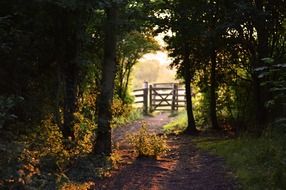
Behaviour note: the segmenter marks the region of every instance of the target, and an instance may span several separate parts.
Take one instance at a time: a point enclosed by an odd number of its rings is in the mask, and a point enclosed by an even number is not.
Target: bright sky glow
[[[152,53],[146,54],[139,60],[139,62],[143,62],[147,60],[156,60],[161,63],[159,64],[161,65],[166,65],[167,67],[172,63],[172,59],[169,57],[168,56],[168,52],[166,51],[160,50],[162,51],[157,51],[156,53]],[[168,33],[161,33],[156,36],[155,35],[155,39],[163,49],[164,48],[168,45],[164,42],[164,40],[163,39],[165,35],[171,36],[172,35],[171,31],[166,32]]]
[[[148,81],[150,83],[166,83],[177,82],[176,79],[176,70],[171,70],[169,66],[172,62],[172,59],[168,56],[168,52],[163,49],[166,47],[166,43],[164,42],[163,38],[165,34],[160,34],[154,38],[159,42],[159,44],[162,48],[162,50],[151,53],[146,54],[139,60],[134,69],[134,77],[132,81],[134,89],[135,88],[141,88],[144,81]]]
[[[163,66],[164,64],[167,68],[171,62],[172,64],[172,59],[168,57],[168,56],[167,52],[163,51],[158,51],[155,53],[149,53],[144,55],[139,61],[140,62],[145,62],[149,60],[157,60],[160,64],[161,65]]]

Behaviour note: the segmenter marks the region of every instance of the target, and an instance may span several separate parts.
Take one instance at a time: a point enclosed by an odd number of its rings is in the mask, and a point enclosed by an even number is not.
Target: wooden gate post
[[[179,104],[179,98],[178,94],[179,96],[178,87],[179,89],[178,84],[174,84],[176,85],[173,87],[175,87],[174,92],[175,90],[175,110],[178,111],[178,110],[179,106],[178,108]]]
[[[177,111],[177,94],[178,88],[177,84],[173,84],[172,95],[172,97],[171,110],[173,114],[176,109]]]
[[[152,103],[153,105],[152,96],[152,89],[153,91],[152,87],[153,89],[152,85],[149,85],[149,112],[152,113],[153,112],[152,108],[153,110]]]
[[[146,81],[144,82],[143,97],[143,112],[146,116],[148,113],[148,82]]]

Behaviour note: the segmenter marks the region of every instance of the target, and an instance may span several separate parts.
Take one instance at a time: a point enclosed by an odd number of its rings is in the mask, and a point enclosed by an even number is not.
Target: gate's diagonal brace
[[[167,100],[167,99],[171,94],[172,96],[172,91],[167,95],[164,97],[155,90],[157,89],[152,89],[152,90],[155,94],[156,95],[157,95],[162,99],[159,104],[155,105],[154,106],[154,110],[158,107],[164,102],[165,102],[169,105],[172,106]]]

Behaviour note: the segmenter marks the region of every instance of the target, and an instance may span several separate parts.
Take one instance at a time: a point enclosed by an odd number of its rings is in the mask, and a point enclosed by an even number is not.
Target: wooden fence
[[[156,83],[149,85],[146,81],[143,88],[134,90],[133,93],[134,93],[135,101],[136,104],[142,104],[144,113],[146,114],[149,112],[151,113],[155,111],[176,111],[181,107],[185,107],[185,89],[181,87],[182,86],[177,83]]]

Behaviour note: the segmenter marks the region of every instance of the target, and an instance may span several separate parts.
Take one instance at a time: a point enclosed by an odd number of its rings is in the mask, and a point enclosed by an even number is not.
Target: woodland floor
[[[178,135],[180,136],[170,135],[167,140],[170,150],[167,154],[157,159],[157,160],[149,158],[136,158],[132,150],[124,138],[126,134],[137,132],[144,121],[149,125],[149,130],[158,134],[162,133],[162,126],[167,123],[172,119],[166,114],[160,114],[154,117],[146,117],[141,121],[138,121],[123,127],[117,128],[113,131],[114,144],[119,147],[119,154],[122,155],[120,164],[118,168],[113,170],[108,177],[95,181],[95,185],[94,190],[193,190],[214,190],[237,189],[238,186],[232,173],[225,165],[223,159],[209,154],[196,148],[190,136]]]

